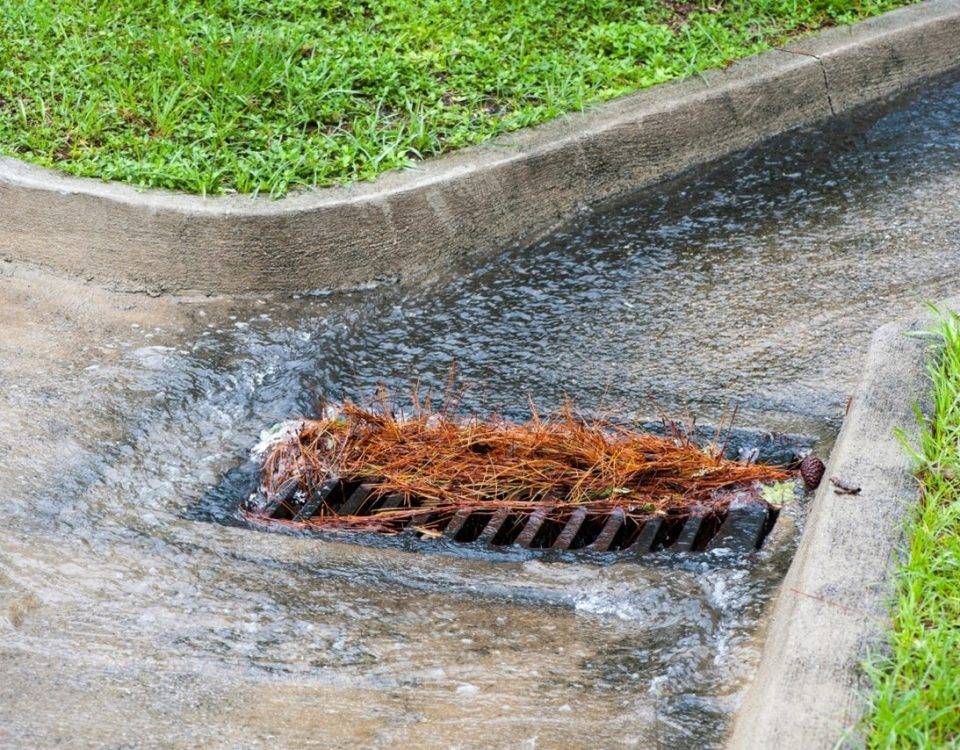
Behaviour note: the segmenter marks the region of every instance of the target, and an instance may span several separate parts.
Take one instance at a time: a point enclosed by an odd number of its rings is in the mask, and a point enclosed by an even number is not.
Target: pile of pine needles
[[[569,407],[547,418],[537,415],[521,425],[502,419],[462,420],[445,413],[419,410],[411,416],[396,416],[388,409],[372,410],[347,402],[325,418],[302,421],[294,432],[268,450],[263,463],[260,492],[267,501],[295,478],[301,498],[307,498],[328,480],[376,483],[375,495],[402,495],[402,506],[359,516],[341,516],[325,503],[311,519],[297,523],[304,526],[394,532],[422,519],[426,526],[442,527],[460,510],[493,512],[502,508],[521,515],[546,507],[553,518],[564,519],[578,506],[600,514],[618,509],[638,522],[655,515],[684,516],[725,512],[734,491],[788,478],[791,473],[780,467],[745,463],[724,458],[721,443],[698,447],[678,428],[667,438],[602,420],[581,418]]]

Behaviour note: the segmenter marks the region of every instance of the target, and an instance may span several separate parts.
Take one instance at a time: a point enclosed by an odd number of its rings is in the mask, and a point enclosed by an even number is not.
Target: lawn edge
[[[649,89],[420,164],[414,169],[388,173],[371,183],[303,191],[278,200],[240,196],[204,197],[69,176],[7,157],[0,160],[0,256],[131,291],[178,292],[193,290],[224,292],[287,291],[346,288],[381,279],[413,278],[443,269],[465,255],[493,251],[510,243],[531,241],[586,208],[623,196],[691,168],[756,144],[769,137],[901,94],[917,83],[960,67],[960,0],[930,0],[848,26],[832,29],[703,75]]]
[[[914,461],[895,434],[898,429],[914,440],[919,432],[915,407],[928,416],[932,410],[928,367],[929,340],[906,334],[929,330],[934,318],[928,313],[882,326],[874,334],[859,387],[853,397],[821,484],[813,501],[798,550],[772,606],[759,668],[735,717],[726,748],[828,748],[863,745],[856,733],[867,708],[872,684],[863,667],[870,655],[884,648],[890,625],[890,607],[896,584],[895,576],[910,514],[919,499],[919,486],[913,474]],[[863,489],[856,495],[838,494],[830,482],[831,476]]]

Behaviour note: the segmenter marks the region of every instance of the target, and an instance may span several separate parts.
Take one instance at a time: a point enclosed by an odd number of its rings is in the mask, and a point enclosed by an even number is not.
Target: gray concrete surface
[[[489,252],[512,242],[527,241],[558,225],[581,209],[633,191],[694,166],[742,149],[770,136],[900,92],[911,85],[960,65],[960,0],[933,0],[843,29],[833,30],[688,81],[658,87],[397,173],[368,184],[303,192],[277,201],[236,196],[204,198],[64,176],[8,158],[0,160],[0,256],[126,289],[151,292],[202,290],[225,292],[349,287],[372,279],[422,276],[439,271],[467,253]]]
[[[925,370],[930,342],[904,334],[930,327],[929,319],[920,318],[884,325],[874,336],[859,389],[854,396],[806,524],[801,543],[774,604],[758,672],[735,719],[728,745],[730,749],[769,748],[806,750],[860,745],[856,727],[863,714],[870,686],[862,667],[869,654],[883,648],[893,584],[892,575],[904,537],[906,514],[919,496],[909,457],[895,435],[896,428],[915,436],[917,429],[914,404],[929,410],[929,383]],[[862,488],[857,495],[837,493],[829,478]]]

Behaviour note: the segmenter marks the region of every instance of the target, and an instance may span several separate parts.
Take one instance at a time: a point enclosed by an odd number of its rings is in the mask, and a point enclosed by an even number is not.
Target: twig
[[[834,488],[834,493],[841,495],[858,495],[861,491],[862,487],[850,485],[835,477],[831,477],[830,481]]]

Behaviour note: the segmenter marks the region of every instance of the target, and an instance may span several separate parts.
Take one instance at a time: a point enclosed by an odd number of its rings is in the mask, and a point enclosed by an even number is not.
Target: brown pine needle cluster
[[[264,460],[261,490],[267,499],[295,478],[299,484],[301,498],[307,497],[328,479],[375,483],[377,495],[403,495],[401,507],[361,516],[340,516],[326,504],[304,526],[348,528],[392,532],[423,520],[423,527],[440,526],[460,510],[489,511],[504,509],[520,514],[547,507],[555,518],[565,518],[576,507],[585,506],[588,512],[607,513],[618,508],[638,522],[653,515],[717,514],[725,510],[733,491],[758,483],[781,481],[792,475],[782,468],[723,459],[721,446],[698,447],[679,432],[668,438],[597,420],[580,419],[570,407],[551,417],[536,416],[522,425],[500,419],[464,421],[443,413],[422,412],[400,419],[385,409],[375,412],[347,402],[332,418],[303,421],[295,434],[274,446]]]

